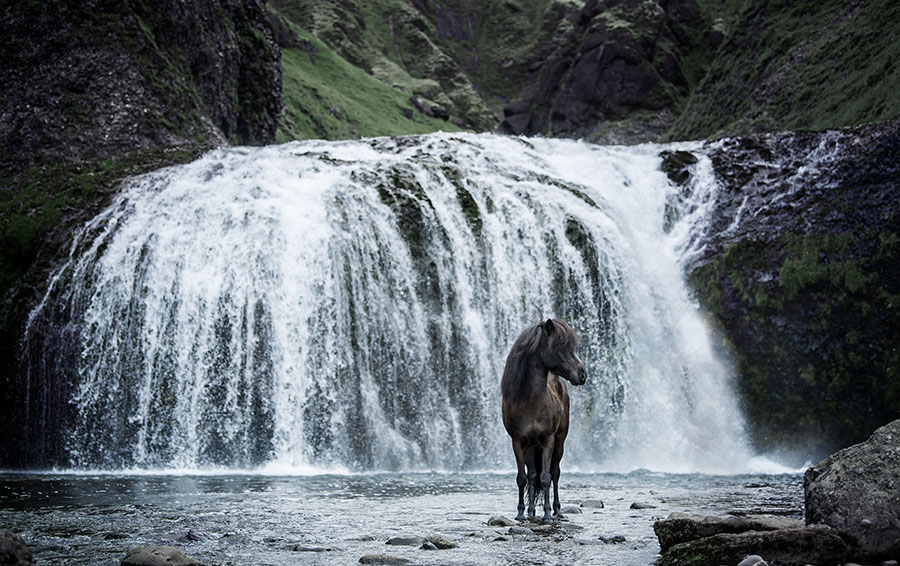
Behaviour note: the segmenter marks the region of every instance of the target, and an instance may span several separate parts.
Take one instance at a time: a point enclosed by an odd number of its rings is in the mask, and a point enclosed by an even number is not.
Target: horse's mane
[[[508,356],[501,381],[501,393],[504,398],[515,398],[521,389],[527,370],[527,359],[539,350],[544,343],[546,349],[554,352],[571,351],[577,345],[578,339],[573,329],[566,323],[559,319],[548,319],[547,321],[530,326],[521,333],[514,343]],[[552,325],[553,331],[548,335],[546,325]]]

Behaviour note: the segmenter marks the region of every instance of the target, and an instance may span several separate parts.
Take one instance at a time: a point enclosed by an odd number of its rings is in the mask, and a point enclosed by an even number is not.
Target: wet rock
[[[426,541],[420,548],[421,550],[436,551],[438,550],[437,546],[430,542]]]
[[[314,553],[335,551],[335,548],[331,547],[308,545],[297,544],[292,547],[292,550],[296,552],[312,552]]]
[[[238,545],[245,545],[250,543],[251,539],[247,535],[230,533],[222,536],[220,540],[229,544]]]
[[[673,512],[664,520],[656,521],[653,527],[663,552],[672,546],[676,544],[725,533],[740,533],[750,531],[769,531],[781,529],[789,529],[802,528],[806,525],[801,521],[794,519],[756,516],[736,517],[695,516],[677,512]]]
[[[178,543],[188,543],[206,540],[210,538],[207,534],[195,529],[190,528],[182,531],[177,531],[168,535],[165,539]]]
[[[824,524],[835,528],[849,543],[851,556],[856,560],[868,562],[900,556],[900,521],[896,514],[900,506],[900,419],[876,430],[867,441],[838,451],[807,471],[804,478],[806,517],[809,524]]]
[[[511,540],[510,538],[504,535],[501,535],[494,538],[495,543],[496,542],[506,542]]]
[[[600,536],[598,540],[605,544],[617,544],[626,543],[626,538],[622,535],[615,535],[607,537]]]
[[[423,537],[414,535],[406,535],[402,536],[397,536],[391,538],[385,543],[389,545],[402,546],[420,546],[427,540]]]
[[[658,566],[718,566],[722,564],[737,564],[749,555],[759,555],[780,566],[804,566],[808,564],[842,564],[846,557],[846,545],[835,530],[826,526],[811,526],[802,528],[719,534],[674,545],[664,552],[658,562]]]
[[[359,558],[359,563],[363,564],[382,565],[390,566],[406,564],[410,562],[410,560],[405,558],[389,555],[381,554],[366,554]]]
[[[131,549],[121,561],[120,566],[191,566],[200,565],[201,563],[195,559],[186,555],[179,550],[169,546],[149,546],[145,547],[138,547]]]
[[[32,553],[21,537],[9,531],[0,531],[0,564],[12,566],[31,566],[33,559]]]
[[[440,536],[432,536],[427,538],[427,542],[435,546],[437,549],[442,550],[456,548],[459,546],[456,543],[444,537]]]
[[[530,528],[518,526],[513,526],[509,528],[509,534],[514,535],[531,535],[535,532]]]
[[[572,505],[564,507],[559,511],[564,515],[571,514],[579,514],[583,513],[580,507]]]
[[[512,520],[502,516],[493,516],[489,518],[487,524],[490,526],[505,526],[503,527],[513,526],[517,524],[516,522]]]
[[[596,499],[588,499],[581,502],[580,506],[584,508],[600,508],[600,509],[604,508],[604,504],[602,500]]]
[[[657,507],[649,503],[638,502],[634,502],[630,505],[630,509],[635,510],[650,509],[654,509]]]
[[[769,566],[762,557],[758,555],[749,555],[742,560],[737,566]]]

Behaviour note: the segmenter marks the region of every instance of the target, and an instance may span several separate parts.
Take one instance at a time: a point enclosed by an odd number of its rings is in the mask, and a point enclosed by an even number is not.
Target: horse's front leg
[[[541,472],[540,479],[544,497],[543,507],[544,509],[544,514],[542,518],[542,522],[547,523],[552,522],[553,518],[551,511],[550,486],[552,482],[551,471],[551,464],[554,451],[555,438],[551,436],[542,448],[541,455]]]
[[[513,449],[516,461],[517,469],[517,473],[516,480],[518,488],[518,500],[516,520],[521,521],[525,520],[524,509],[525,511],[524,494],[528,480],[525,468],[525,457],[524,448],[521,443],[513,439]],[[533,513],[533,503],[532,505],[532,515]]]
[[[556,439],[554,454],[551,464],[551,478],[553,486],[553,511],[555,516],[560,516],[560,511],[561,507],[559,499],[559,493],[560,463],[562,458],[564,446],[564,440]]]

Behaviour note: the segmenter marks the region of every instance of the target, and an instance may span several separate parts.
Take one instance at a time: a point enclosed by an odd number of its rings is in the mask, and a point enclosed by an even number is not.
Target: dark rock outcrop
[[[663,553],[657,564],[661,566],[718,566],[724,564],[737,564],[749,555],[760,555],[766,562],[780,566],[804,566],[810,564],[842,564],[846,558],[846,546],[835,530],[824,526],[814,526],[795,529],[764,531],[750,531],[739,533],[720,534],[674,545]]]
[[[851,557],[856,560],[868,563],[900,556],[900,419],[877,429],[867,441],[841,450],[806,471],[804,482],[807,523],[824,524],[836,529],[849,544]]]
[[[900,336],[900,203],[895,194],[900,182],[900,120],[883,124],[828,132],[802,132],[728,139],[706,146],[721,185],[699,259],[688,268],[688,280],[723,338],[723,347],[735,361],[740,392],[754,442],[761,449],[822,457],[837,449],[864,440],[872,430],[900,416],[900,357],[894,348]]]
[[[505,107],[501,131],[514,134],[583,137],[602,142],[643,141],[659,138],[669,127],[677,102],[688,93],[689,83],[683,69],[683,59],[688,51],[704,49],[706,25],[695,0],[661,2],[638,0],[619,2],[590,0],[574,19],[572,31],[532,66],[527,85],[521,95]]]
[[[753,516],[737,517],[694,516],[676,512],[670,514],[668,518],[654,523],[654,530],[657,537],[662,551],[664,552],[674,545],[721,534],[732,534],[750,531],[768,531],[803,528],[806,524],[801,520],[778,517]]]
[[[31,551],[21,537],[9,531],[0,531],[0,564],[8,566],[30,566],[33,562],[33,556]]]

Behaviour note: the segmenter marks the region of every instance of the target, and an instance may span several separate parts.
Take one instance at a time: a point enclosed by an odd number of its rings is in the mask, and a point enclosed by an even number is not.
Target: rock
[[[769,566],[762,557],[758,555],[749,555],[742,560],[737,566]]]
[[[487,524],[490,526],[505,526],[503,527],[513,526],[517,524],[516,522],[512,520],[502,516],[493,516],[489,518]]]
[[[33,559],[32,553],[21,537],[9,531],[5,530],[0,532],[0,564],[12,566],[31,566]]]
[[[426,541],[420,548],[422,550],[435,551],[439,550],[437,546],[430,542]]]
[[[718,566],[722,564],[738,564],[749,555],[757,554],[780,566],[804,566],[808,564],[843,564],[847,554],[847,547],[836,531],[828,526],[810,526],[801,528],[719,534],[674,545],[664,552],[658,562],[658,566]]]
[[[363,564],[384,565],[390,566],[393,565],[400,565],[409,563],[411,560],[404,558],[390,555],[380,554],[366,554],[359,558],[359,563]]]
[[[580,507],[572,505],[561,508],[560,513],[564,515],[569,514],[579,514],[583,513]]]
[[[584,508],[604,508],[604,502],[598,499],[588,499],[581,502],[580,506]]]
[[[144,547],[138,547],[131,549],[121,561],[120,566],[187,566],[200,565],[201,563],[195,559],[184,554],[179,550],[169,546],[148,546]]]
[[[809,524],[824,524],[835,528],[849,544],[851,557],[862,562],[873,562],[900,556],[900,518],[896,513],[900,506],[900,419],[876,430],[867,441],[838,451],[808,470],[804,477],[806,519]]]
[[[439,536],[432,536],[427,538],[427,542],[432,544],[438,549],[443,550],[448,549],[457,548],[458,545],[454,542],[446,538]]]
[[[511,526],[508,532],[512,535],[531,535],[535,533],[530,528],[518,526]]]
[[[406,546],[421,546],[426,540],[424,537],[412,535],[407,535],[405,536],[397,536],[391,538],[385,543],[389,545]]]
[[[634,502],[630,505],[630,509],[634,510],[649,509],[655,509],[656,506],[646,503],[638,502]]]
[[[627,542],[625,536],[621,535],[616,535],[608,537],[600,536],[598,540],[605,544],[618,544]]]
[[[506,536],[502,535],[500,535],[493,539],[496,542],[505,542],[510,541],[510,538]]]
[[[312,552],[316,553],[321,552],[329,552],[335,550],[333,547],[316,546],[297,544],[292,547],[292,550],[296,552]]]
[[[755,516],[737,517],[691,516],[683,513],[673,512],[664,520],[656,521],[653,527],[663,552],[673,545],[719,534],[732,533],[740,533],[750,531],[766,531],[803,528],[805,524],[799,520],[783,518]]]

